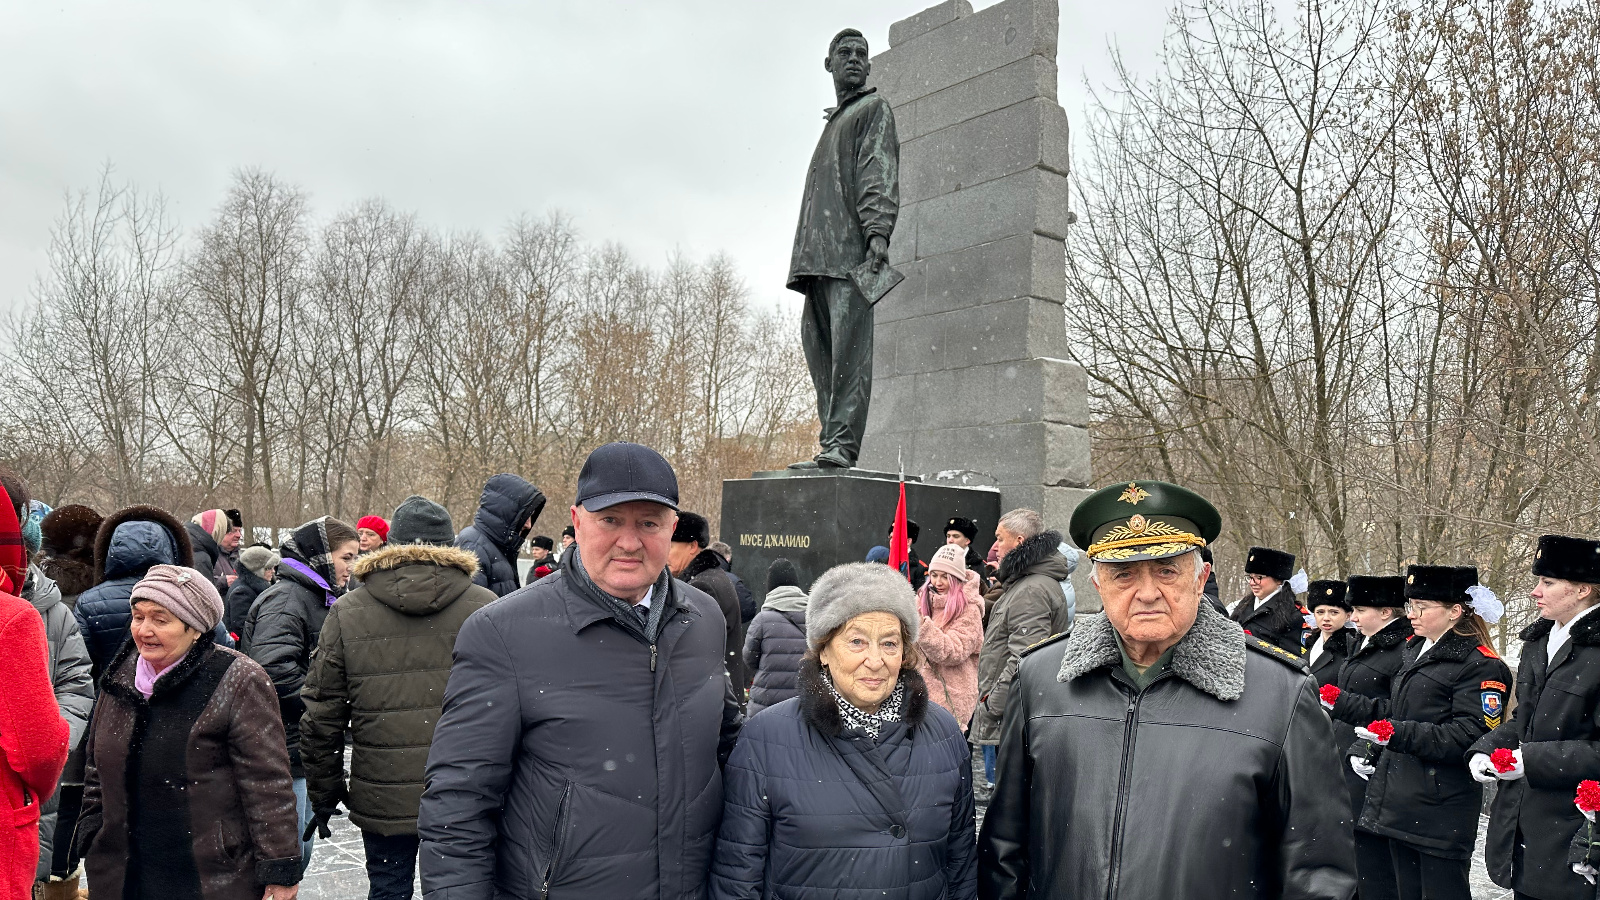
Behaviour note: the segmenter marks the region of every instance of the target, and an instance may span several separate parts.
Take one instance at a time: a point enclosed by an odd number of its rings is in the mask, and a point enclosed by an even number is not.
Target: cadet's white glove
[[[1375,733],[1364,727],[1355,727],[1354,732],[1357,737],[1367,740],[1379,746],[1386,746],[1389,741],[1387,738],[1381,738]]]
[[[1477,753],[1470,758],[1468,764],[1469,771],[1476,782],[1487,784],[1494,782],[1498,777],[1492,762],[1487,754]]]
[[[1522,750],[1519,748],[1512,751],[1515,760],[1515,764],[1513,768],[1505,772],[1495,772],[1496,776],[1499,780],[1512,781],[1523,778],[1526,774],[1523,761]]]
[[[1369,780],[1371,775],[1375,773],[1375,766],[1359,757],[1351,756],[1348,760],[1353,771],[1364,780]]]
[[[1596,885],[1596,878],[1600,873],[1593,867],[1585,863],[1574,863],[1571,868],[1574,873],[1583,877],[1592,885]]]

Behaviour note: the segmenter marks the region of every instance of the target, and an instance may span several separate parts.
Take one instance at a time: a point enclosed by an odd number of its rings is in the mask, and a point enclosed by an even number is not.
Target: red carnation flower
[[[1381,741],[1386,742],[1391,739],[1395,731],[1393,724],[1388,720],[1377,720],[1368,725],[1368,730],[1377,735]]]
[[[1600,782],[1593,780],[1585,780],[1580,782],[1577,789],[1575,802],[1580,811],[1588,813],[1600,812]]]
[[[1331,705],[1335,704],[1341,693],[1341,689],[1335,685],[1329,684],[1322,686],[1319,691],[1321,702]]]
[[[1501,748],[1493,751],[1490,755],[1490,760],[1497,772],[1503,773],[1511,771],[1516,767],[1515,754],[1511,749]]]

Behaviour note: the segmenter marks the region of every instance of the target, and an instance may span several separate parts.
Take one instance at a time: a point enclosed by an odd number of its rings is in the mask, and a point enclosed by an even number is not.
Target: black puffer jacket
[[[226,596],[229,588],[226,578],[217,574],[217,564],[224,554],[213,536],[198,524],[192,521],[185,524],[194,550],[195,568],[210,577],[221,595]]]
[[[224,611],[224,624],[230,632],[236,635],[242,635],[245,621],[254,602],[271,584],[248,569],[241,566],[237,572],[238,577],[234,584],[225,594]]]
[[[1266,641],[1294,654],[1302,653],[1304,644],[1303,637],[1308,628],[1305,619],[1306,613],[1286,583],[1264,601],[1256,602],[1249,606],[1243,600],[1235,610],[1232,618],[1244,628],[1247,634]],[[1254,601],[1247,597],[1245,601]]]
[[[473,582],[489,589],[500,598],[522,587],[516,560],[527,533],[521,526],[530,518],[536,522],[546,503],[546,498],[538,488],[519,476],[502,473],[491,477],[484,487],[473,523],[457,535],[454,546],[471,551],[478,557],[479,568]]]
[[[769,590],[762,609],[751,622],[745,641],[743,657],[747,670],[754,673],[746,714],[751,716],[764,709],[796,696],[799,665],[808,648],[805,630],[807,595],[797,587],[785,585]]]
[[[743,654],[743,628],[738,596],[730,576],[722,567],[721,556],[708,549],[700,552],[684,570],[681,580],[712,597],[716,602],[724,618],[725,636],[724,662],[732,683],[742,700],[747,682]]]
[[[1548,660],[1548,638],[1554,623],[1543,618],[1521,631],[1523,644],[1515,688],[1518,701],[1514,716],[1474,743],[1467,755],[1520,748],[1526,775],[1521,779],[1500,782],[1492,804],[1486,847],[1486,862],[1490,878],[1497,884],[1526,895],[1554,900],[1592,900],[1596,890],[1566,865],[1569,844],[1586,822],[1573,803],[1576,784],[1584,779],[1600,779],[1600,610],[1573,622],[1568,641]],[[1517,866],[1517,844],[1526,845]]]
[[[260,594],[248,613],[241,637],[246,652],[271,678],[278,693],[293,778],[305,777],[299,750],[300,724],[305,707],[301,694],[329,609],[325,591],[300,572],[286,565],[279,565],[277,581]]]
[[[906,689],[901,721],[884,724],[876,745],[863,731],[847,729],[815,662],[801,668],[799,697],[781,703],[747,724],[727,768],[726,796],[709,891],[714,900],[755,900],[766,897],[803,898],[873,897],[888,900],[965,900],[975,897],[974,811],[971,756],[958,724],[946,710],[928,702],[928,690],[918,672],[901,673]],[[861,776],[865,773],[886,788],[875,792]]]
[[[1352,834],[1339,780],[1331,730],[1310,678],[1297,658],[1245,637],[1239,627],[1202,600],[1195,624],[1176,646],[1170,668],[1139,693],[1124,672],[1118,639],[1104,614],[1081,617],[1069,635],[1035,648],[1023,660],[1006,713],[995,789],[979,841],[979,896],[986,898],[1107,898],[1111,900],[1285,898],[1348,900],[1356,886]]]
[[[1349,767],[1345,754],[1356,740],[1355,727],[1364,727],[1376,718],[1372,713],[1376,702],[1387,703],[1391,695],[1392,679],[1401,666],[1404,644],[1414,634],[1409,620],[1402,616],[1393,620],[1368,640],[1340,666],[1337,684],[1341,692],[1331,712],[1336,748],[1340,758],[1340,765],[1351,800],[1351,817],[1361,831],[1359,821],[1368,783]]]
[[[1508,667],[1473,636],[1450,632],[1418,659],[1424,640],[1415,635],[1404,648],[1402,666],[1392,681],[1390,700],[1370,703],[1372,720],[1387,719],[1394,725],[1394,735],[1377,757],[1359,823],[1364,831],[1404,842],[1438,857],[1465,859],[1472,855],[1482,803],[1482,787],[1469,775],[1464,753],[1478,739],[1500,724],[1511,676]],[[1368,744],[1360,741],[1358,751]]]
[[[739,726],[738,708],[721,663],[725,629],[713,599],[681,582],[660,578],[652,603],[666,603],[655,642],[648,641],[631,611],[617,610],[581,571],[581,559],[574,553],[559,572],[471,614],[457,636],[445,700],[430,752],[418,825],[422,887],[429,900],[511,900],[630,897],[683,900],[703,897],[723,795],[719,763],[731,751]]]

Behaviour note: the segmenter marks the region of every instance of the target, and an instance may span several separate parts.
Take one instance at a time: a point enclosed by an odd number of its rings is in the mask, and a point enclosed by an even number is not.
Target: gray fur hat
[[[902,622],[911,642],[918,640],[920,622],[915,594],[905,576],[883,564],[862,562],[839,565],[825,572],[812,586],[807,610],[806,635],[809,648],[819,649],[832,633],[856,616],[871,612],[894,613]]]

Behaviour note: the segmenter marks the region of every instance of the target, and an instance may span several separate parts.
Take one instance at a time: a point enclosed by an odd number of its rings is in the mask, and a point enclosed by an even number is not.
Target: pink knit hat
[[[202,633],[213,631],[223,615],[223,602],[212,581],[193,568],[159,564],[150,568],[145,576],[132,589],[130,602],[150,601],[160,605],[186,624]]]
[[[929,571],[939,571],[963,579],[967,578],[969,571],[966,565],[966,549],[955,544],[945,544],[936,551],[928,564]]]

